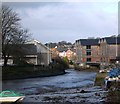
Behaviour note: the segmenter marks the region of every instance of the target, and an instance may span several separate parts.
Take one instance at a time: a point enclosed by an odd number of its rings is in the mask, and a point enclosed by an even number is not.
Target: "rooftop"
[[[80,44],[84,46],[89,45],[98,45],[99,44],[99,40],[106,40],[107,44],[116,44],[117,41],[117,44],[120,44],[120,37],[115,38],[117,37],[104,37],[106,38],[102,38],[98,39],[99,38],[95,39],[82,39],[76,40],[76,42],[80,42]],[[117,39],[117,40],[116,41],[116,39]]]

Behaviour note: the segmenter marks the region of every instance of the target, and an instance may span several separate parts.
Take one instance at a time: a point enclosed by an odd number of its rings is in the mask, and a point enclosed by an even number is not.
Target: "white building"
[[[24,55],[25,53],[24,58],[26,61],[28,63],[36,65],[49,65],[51,62],[51,50],[47,47],[41,43],[35,40],[31,41],[25,44],[20,45],[19,43],[18,46],[22,47],[20,48],[24,50]],[[8,58],[8,64],[12,64],[16,62],[13,61],[13,59],[11,55],[9,60]],[[4,62],[3,58],[1,61],[0,59],[1,64],[3,64],[3,60]]]

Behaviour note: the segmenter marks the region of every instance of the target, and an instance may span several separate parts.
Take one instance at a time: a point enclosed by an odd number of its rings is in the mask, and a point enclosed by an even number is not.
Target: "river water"
[[[57,76],[47,77],[38,78],[24,79],[17,80],[3,81],[3,90],[13,90],[23,94],[26,96],[23,102],[57,102],[55,101],[64,102],[82,102],[87,103],[89,102],[94,103],[103,101],[104,93],[104,91],[99,87],[95,87],[94,84],[96,73],[92,72],[89,72],[77,71],[73,69],[68,69],[70,70],[66,70],[66,74]]]

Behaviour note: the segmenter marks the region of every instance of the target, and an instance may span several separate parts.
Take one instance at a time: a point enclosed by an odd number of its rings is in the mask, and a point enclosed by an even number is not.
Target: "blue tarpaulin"
[[[118,77],[119,74],[120,76],[120,68],[113,68],[108,74],[108,75],[110,78],[117,77]]]

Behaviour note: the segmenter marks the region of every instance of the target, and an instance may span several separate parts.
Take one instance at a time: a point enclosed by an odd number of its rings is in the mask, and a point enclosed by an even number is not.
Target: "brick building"
[[[51,48],[51,58],[53,59],[59,56],[59,53],[57,49],[55,48]]]
[[[112,59],[116,59],[116,55],[117,57],[120,56],[120,37],[104,37],[106,38],[94,39],[82,39],[76,40],[75,44],[76,48],[77,60],[75,60],[79,63],[109,63]]]
[[[66,51],[66,55],[68,59],[69,60],[70,60],[74,61],[76,57],[76,52],[75,54],[74,50],[67,49],[69,50]]]

